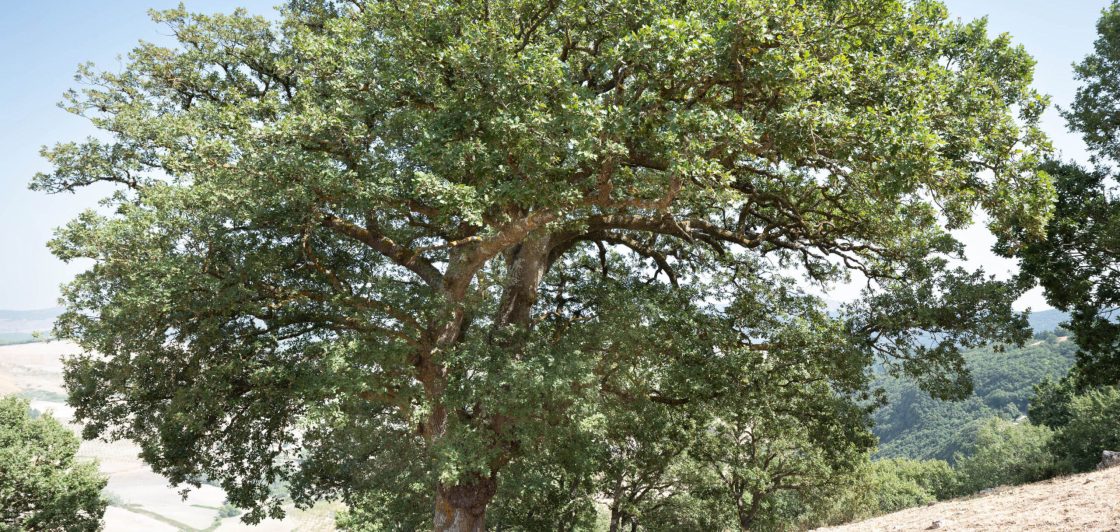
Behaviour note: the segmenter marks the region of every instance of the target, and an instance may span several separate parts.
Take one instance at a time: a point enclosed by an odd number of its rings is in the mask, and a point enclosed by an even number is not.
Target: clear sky
[[[56,306],[59,286],[81,268],[62,264],[44,246],[54,229],[85,208],[95,206],[98,194],[48,196],[26,190],[32,174],[47,168],[37,152],[41,146],[64,140],[78,140],[94,132],[83,119],[68,114],[55,106],[65,90],[74,86],[73,75],[78,64],[89,61],[109,70],[119,64],[118,56],[126,53],[140,40],[167,42],[168,29],[150,22],[146,9],[175,7],[177,0],[117,0],[110,2],[39,0],[32,2],[6,2],[0,21],[0,94],[0,309],[29,309]],[[1036,87],[1053,98],[1055,104],[1068,105],[1076,88],[1070,65],[1088,53],[1095,38],[1095,22],[1107,0],[948,0],[947,4],[953,15],[967,20],[988,15],[992,32],[1008,32],[1037,59]],[[1014,264],[990,254],[991,237],[981,228],[962,232],[970,261],[1004,277],[1014,270]],[[1081,139],[1066,132],[1062,118],[1051,108],[1043,123],[1059,150],[1067,157],[1085,160]],[[269,16],[278,0],[186,0],[187,9],[204,12],[227,11],[236,5]],[[1020,301],[1020,306],[1046,308],[1037,290]]]

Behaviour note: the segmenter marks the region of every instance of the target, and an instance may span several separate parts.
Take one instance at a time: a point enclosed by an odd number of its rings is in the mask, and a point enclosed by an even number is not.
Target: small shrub
[[[946,461],[939,460],[885,459],[870,462],[854,476],[852,482],[837,486],[828,506],[817,510],[806,524],[808,528],[846,523],[929,503],[952,496],[956,490],[956,474]]]
[[[970,494],[988,488],[1004,485],[1014,485],[1038,481],[1054,476],[1061,471],[1049,447],[1053,432],[1049,427],[1033,425],[1027,422],[1017,423],[992,417],[980,426],[972,443],[966,446],[964,452],[955,457],[959,494]]]
[[[1068,467],[1074,471],[1087,471],[1093,469],[1100,459],[1101,450],[1120,450],[1120,390],[1114,386],[1091,390],[1072,398],[1069,408],[1069,419],[1067,424],[1056,434],[1050,447],[1053,453]]]
[[[219,509],[219,517],[223,518],[227,518],[236,517],[242,514],[241,510],[237,508],[231,504],[227,502],[222,505]]]
[[[940,460],[923,460],[894,459],[872,462],[872,486],[876,502],[876,513],[887,513],[931,502],[949,497],[954,493],[957,482],[954,472],[947,462]]]

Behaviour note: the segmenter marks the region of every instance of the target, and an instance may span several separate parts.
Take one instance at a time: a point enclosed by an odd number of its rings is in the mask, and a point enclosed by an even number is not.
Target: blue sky
[[[73,75],[78,64],[90,61],[103,68],[116,68],[118,56],[127,53],[139,39],[166,43],[168,30],[149,21],[146,9],[175,7],[177,1],[147,0],[121,0],[109,2],[38,0],[34,2],[7,2],[0,20],[0,94],[0,309],[29,309],[56,306],[58,286],[80,270],[81,265],[66,265],[54,258],[44,246],[54,229],[97,201],[97,193],[49,196],[28,191],[26,185],[34,173],[47,168],[38,154],[40,146],[64,140],[76,140],[94,133],[82,118],[67,114],[55,105],[65,90],[74,86]],[[988,15],[992,32],[1008,32],[1037,59],[1036,88],[1052,96],[1054,104],[1067,105],[1076,89],[1070,66],[1089,52],[1095,36],[1095,22],[1106,0],[1079,0],[1059,3],[1052,0],[951,0],[946,2],[954,16],[970,19]],[[970,262],[1005,276],[1014,269],[1014,264],[990,254],[991,237],[980,228],[959,235],[967,243]],[[1052,108],[1043,123],[1059,150],[1067,157],[1084,160],[1084,150],[1079,138],[1066,132],[1062,119]],[[243,0],[235,2],[188,0],[187,9],[204,12],[227,11],[239,5],[255,13],[272,14],[273,0]],[[1046,307],[1037,290],[1020,301],[1020,306]]]

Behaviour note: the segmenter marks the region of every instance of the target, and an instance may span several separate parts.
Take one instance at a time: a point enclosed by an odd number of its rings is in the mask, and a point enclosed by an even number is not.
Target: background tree
[[[611,405],[638,400],[703,410],[753,370],[723,357],[728,345],[767,353],[784,340],[736,315],[761,300],[753,291],[800,276],[825,285],[857,272],[867,278],[869,303],[848,308],[843,318],[853,367],[876,359],[940,396],[960,396],[969,386],[957,346],[1024,338],[1023,321],[1009,310],[1018,288],[946,267],[964,249],[947,231],[967,225],[975,208],[988,212],[991,230],[1010,239],[1010,223],[1041,230],[1050,197],[1048,181],[1033,170],[1047,143],[1035,125],[1046,102],[1028,87],[1034,62],[1005,36],[988,38],[984,22],[954,23],[937,1],[704,2],[586,1],[357,2],[292,0],[275,23],[242,12],[207,17],[174,10],[154,14],[179,41],[173,48],[141,43],[119,72],[80,71],[85,88],[68,96],[67,109],[88,117],[104,135],[43,150],[55,169],[34,178],[33,188],[54,193],[103,182],[118,185],[101,213],[87,212],[58,232],[52,249],[64,261],[90,257],[95,264],[64,289],[68,307],[55,332],[88,350],[68,362],[66,380],[86,435],[137,440],[146,461],[176,484],[205,476],[218,481],[250,522],[281,511],[268,489],[278,479],[292,482],[297,503],[339,496],[353,507],[407,478],[410,493],[432,501],[436,530],[479,530],[506,470],[533,461],[558,438],[600,437]],[[388,440],[409,449],[396,456],[370,445]]]
[[[752,368],[731,385],[731,390],[712,403],[691,455],[699,467],[709,469],[710,477],[718,479],[715,490],[735,512],[740,530],[782,528],[782,520],[797,517],[782,514],[778,501],[783,494],[795,493],[804,506],[841,488],[842,480],[862,464],[875,441],[869,430],[869,406],[859,407],[855,399],[865,389],[867,354],[861,345],[851,345],[845,321],[831,318],[819,302],[799,295],[789,287],[779,287],[771,301],[738,299],[729,310],[740,321],[730,328],[750,325],[755,332],[765,334],[773,344],[764,350],[749,348],[721,349],[736,367]],[[753,287],[753,294],[765,293],[764,287]]]
[[[1014,252],[1020,258],[1022,275],[1037,279],[1044,289],[1047,300],[1052,306],[1070,312],[1069,328],[1078,347],[1076,368],[1078,373],[1077,384],[1082,387],[1120,382],[1120,236],[1120,204],[1111,189],[1113,180],[1105,169],[1089,170],[1074,163],[1048,162],[1043,168],[1054,180],[1058,193],[1054,214],[1047,227],[1046,238],[1034,240]]]
[[[68,429],[47,414],[31,419],[28,401],[12,396],[0,397],[0,530],[54,530],[95,531],[99,529],[108,501],[100,495],[108,480],[98,472],[96,464],[76,460],[79,441]]]
[[[1070,130],[1081,133],[1090,150],[1095,168],[1087,169],[1077,164],[1053,161],[1042,167],[1052,176],[1058,191],[1054,215],[1048,224],[1045,239],[1027,240],[1026,246],[1004,245],[1004,252],[1020,257],[1023,274],[1040,281],[1050,305],[1071,312],[1069,326],[1080,348],[1078,355],[1079,384],[1085,386],[1120,383],[1120,208],[1112,165],[1120,160],[1120,121],[1116,121],[1120,113],[1120,4],[1114,2],[1102,12],[1097,25],[1098,36],[1092,53],[1075,67],[1076,78],[1081,82],[1072,105],[1063,112]]]
[[[1053,160],[1042,167],[1053,176],[1058,193],[1054,216],[1048,223],[1045,239],[1027,238],[1022,246],[1005,246],[1005,251],[1020,257],[1024,276],[1036,278],[1044,288],[1048,302],[1058,308],[1071,311],[1069,326],[1079,347],[1076,366],[1062,380],[1039,383],[1030,407],[1030,419],[1055,430],[1048,448],[1060,467],[1075,471],[1089,470],[1099,461],[1101,451],[1120,445],[1120,424],[1116,423],[1115,410],[1120,403],[1116,387],[1120,380],[1120,199],[1117,195],[1115,165],[1120,159],[1120,145],[1117,141],[1120,94],[1120,3],[1114,1],[1102,14],[1097,25],[1098,36],[1092,53],[1074,68],[1081,83],[1072,106],[1063,113],[1071,130],[1081,133],[1092,154],[1093,168]]]
[[[978,428],[975,435],[955,459],[960,494],[972,494],[984,489],[1004,485],[1015,485],[1040,481],[1054,476],[1061,471],[1049,449],[1053,431],[1048,427],[1034,425],[1028,422],[1015,422],[997,418],[991,418]]]
[[[687,461],[686,454],[696,433],[695,421],[687,419],[688,413],[679,408],[647,401],[638,408],[629,408],[627,414],[611,416],[605,436],[606,450],[602,470],[601,495],[607,504],[610,513],[609,532],[636,530],[646,510],[653,510],[684,489],[681,480],[674,470],[682,466]]]
[[[1100,462],[1102,450],[1110,450],[1120,447],[1120,422],[1115,414],[1116,409],[1120,407],[1120,389],[1113,386],[1092,389],[1074,397],[1069,405],[1069,420],[1055,432],[1051,445],[1052,452],[1062,465],[1074,471],[1087,471],[1092,469]]]
[[[1028,412],[1029,419],[1032,424],[1044,426],[1055,429],[1068,425],[1071,415],[1071,404],[1078,393],[1079,387],[1076,382],[1077,372],[1072,370],[1068,375],[1056,380],[1048,377],[1033,387],[1034,394],[1030,401]]]

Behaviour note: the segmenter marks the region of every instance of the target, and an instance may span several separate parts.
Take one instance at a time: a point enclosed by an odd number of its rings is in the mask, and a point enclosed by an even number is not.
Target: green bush
[[[898,459],[894,460],[884,460],[877,463],[884,470],[905,481],[912,482],[916,484],[939,500],[950,498],[956,493],[958,481],[956,473],[945,460],[907,460]]]
[[[964,446],[964,452],[955,457],[959,494],[968,494],[996,486],[1029,483],[1052,477],[1061,471],[1049,447],[1054,432],[1048,427],[1033,425],[1027,422],[1017,423],[998,418],[991,418],[979,426],[974,441]]]
[[[1033,424],[1046,426],[1055,429],[1065,426],[1070,421],[1070,407],[1073,399],[1076,395],[1076,386],[1073,373],[1070,374],[1058,380],[1054,380],[1049,377],[1038,383],[1033,388],[1033,396],[1030,400],[1028,410],[1028,416]]]
[[[945,460],[884,459],[869,462],[847,483],[839,483],[829,501],[831,504],[810,510],[808,519],[803,521],[807,528],[847,523],[926,504],[950,497],[956,492],[957,481],[955,472]]]
[[[224,518],[238,517],[242,513],[239,509],[227,502],[219,508],[219,517]]]
[[[888,513],[946,498],[955,493],[956,476],[949,464],[942,460],[925,460],[892,459],[872,462],[871,468],[871,480],[870,487],[875,500],[872,508],[876,514]]]
[[[2,397],[0,401],[0,530],[46,530],[89,531],[98,530],[108,502],[101,494],[106,482],[95,464],[74,459],[80,442],[71,431],[47,414],[32,420],[27,400],[16,397]]]
[[[1120,450],[1120,390],[1113,386],[1090,390],[1071,399],[1069,407],[1069,419],[1067,424],[1056,433],[1050,448],[1062,463],[1074,471],[1087,471],[1093,469],[1099,461],[1102,450]]]

